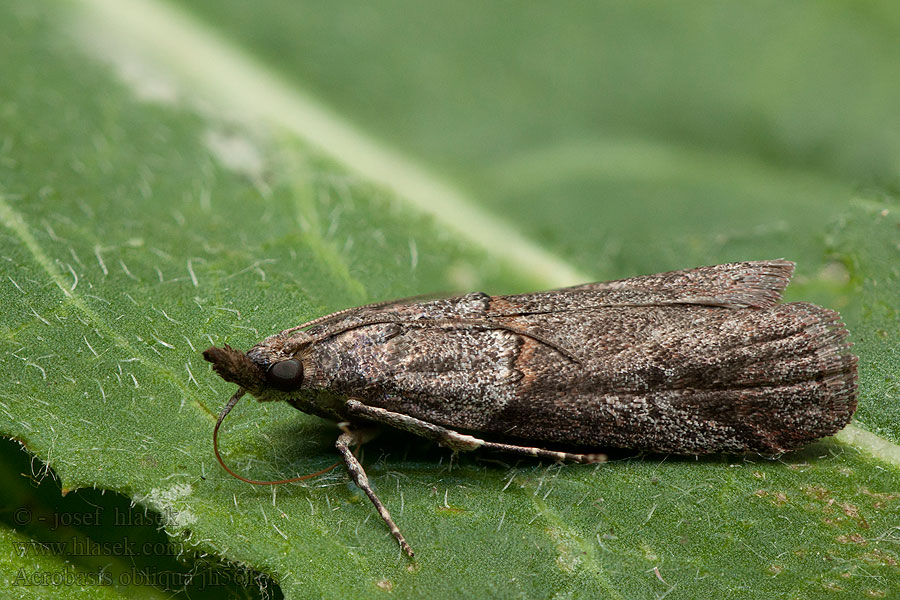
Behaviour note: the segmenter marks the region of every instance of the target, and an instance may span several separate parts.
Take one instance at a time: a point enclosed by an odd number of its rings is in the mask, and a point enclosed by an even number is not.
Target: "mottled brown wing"
[[[414,302],[418,297],[383,302],[342,310],[288,330],[316,326],[310,333],[314,334],[342,328],[352,323],[380,317],[401,320],[428,318],[481,318],[511,316],[540,312],[560,312],[608,306],[636,306],[682,304],[697,304],[738,308],[765,308],[778,302],[793,273],[794,263],[786,260],[771,260],[730,263],[604,282],[596,282],[555,290],[509,296],[490,296],[480,293],[437,299],[430,302]]]
[[[518,307],[519,311],[575,308],[593,306],[629,306],[683,304],[696,304],[734,308],[762,308],[771,306],[778,302],[793,273],[794,263],[786,260],[771,260],[731,263],[662,273],[606,282],[598,282],[545,292],[501,297]]]
[[[430,303],[397,306],[378,314],[399,320],[348,330],[316,346],[325,355],[340,352],[345,372],[359,375],[329,382],[329,388],[365,402],[459,430],[476,432],[489,439],[504,438],[592,447],[614,446],[687,453],[752,450],[769,452],[795,447],[841,429],[856,408],[856,359],[850,354],[845,332],[836,312],[803,303],[774,305],[790,277],[792,262],[771,261],[724,265],[519,296],[491,297],[479,293]],[[576,360],[565,357],[556,347],[565,348]],[[372,314],[353,317],[372,320]],[[454,326],[454,319],[470,324]]]

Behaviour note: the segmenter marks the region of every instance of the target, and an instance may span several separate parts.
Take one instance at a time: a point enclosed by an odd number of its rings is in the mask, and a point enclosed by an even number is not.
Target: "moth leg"
[[[486,449],[541,458],[551,459],[557,461],[567,461],[587,464],[605,462],[607,458],[605,454],[599,453],[572,453],[545,449],[537,447],[533,447],[483,441],[482,446]]]
[[[606,456],[602,454],[583,454],[555,451],[542,448],[491,442],[406,415],[367,405],[352,399],[347,401],[346,408],[349,413],[416,434],[455,451],[470,451],[480,448],[546,459],[584,463],[605,462]]]
[[[356,431],[346,430],[337,440],[335,446],[341,454],[347,469],[355,484],[364,491],[380,515],[403,550],[407,553],[409,557],[413,557],[414,553],[386,508],[370,486],[367,476],[361,464],[354,455],[350,447],[359,443],[364,440],[365,430]]]

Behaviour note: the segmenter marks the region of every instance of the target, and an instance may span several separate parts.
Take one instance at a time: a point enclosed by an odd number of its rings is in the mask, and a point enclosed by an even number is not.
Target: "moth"
[[[210,348],[202,354],[221,377],[240,386],[220,416],[215,430],[245,391],[262,401],[285,401],[301,411],[343,423],[336,446],[353,481],[367,494],[403,550],[412,557],[413,552],[370,484],[351,448],[369,436],[372,426],[385,426],[419,435],[458,452],[485,449],[545,459],[587,463],[604,461],[603,448],[621,448],[683,454],[722,452],[781,453],[836,432],[848,423],[857,405],[857,363],[838,313],[806,302],[778,303],[795,267],[789,260],[773,260],[724,264],[519,295],[495,296],[477,293],[428,301],[408,299],[341,310],[270,336],[245,353],[227,346]]]

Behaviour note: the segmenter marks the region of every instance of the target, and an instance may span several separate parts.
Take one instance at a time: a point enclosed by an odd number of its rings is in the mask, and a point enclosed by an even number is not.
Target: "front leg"
[[[565,460],[583,463],[605,462],[606,458],[605,454],[581,454],[555,451],[542,448],[491,442],[406,415],[381,408],[369,406],[351,398],[345,405],[348,414],[360,417],[406,431],[433,441],[454,451],[469,451],[481,448],[559,461]]]
[[[363,441],[365,434],[364,430],[353,430],[345,429],[336,442],[336,447],[341,454],[347,469],[356,485],[365,492],[401,547],[412,558],[414,553],[402,534],[386,508],[370,486],[367,476],[361,464],[350,449],[350,445],[357,445]]]

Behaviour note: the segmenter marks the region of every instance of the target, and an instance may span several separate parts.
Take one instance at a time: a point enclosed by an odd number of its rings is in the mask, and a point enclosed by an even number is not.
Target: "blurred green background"
[[[900,54],[897,5],[890,2],[561,2],[552,6],[539,2],[340,2],[256,3],[192,0],[181,3],[350,120],[446,178],[531,237],[593,274],[653,272],[715,258],[721,261],[759,257],[762,238],[765,250],[803,262],[820,256],[810,244],[859,186],[896,186],[900,156]]]
[[[900,449],[899,310],[900,279],[900,6],[893,2],[310,2],[217,0],[11,0],[0,5],[0,250],[3,260],[0,434],[23,441],[34,457],[9,440],[0,446],[5,485],[0,495],[0,560],[9,597],[422,597],[693,598],[707,596],[760,598],[885,597],[900,593]],[[404,437],[381,440],[369,451],[367,470],[421,558],[412,566],[400,558],[367,504],[340,473],[309,486],[259,491],[227,478],[211,460],[212,418],[231,389],[213,376],[196,352],[212,342],[247,347],[260,337],[328,311],[369,301],[439,290],[527,291],[580,277],[606,279],[721,262],[781,257],[799,262],[787,299],[815,301],[842,310],[860,356],[861,405],[852,432],[777,460],[723,456],[698,460],[626,455],[599,470],[465,456],[449,471],[446,452]],[[332,461],[333,427],[285,408],[246,404],[228,432],[232,461],[261,478],[316,470]],[[142,585],[23,585],[16,573],[145,574]],[[172,545],[171,550],[140,557],[72,550],[128,540]],[[350,137],[316,135],[320,120],[339,122]],[[558,274],[530,264],[532,250],[557,262]],[[428,190],[448,190],[461,204],[446,210],[445,196]],[[70,523],[97,510],[100,523]],[[513,251],[503,248],[508,230],[517,235]],[[128,514],[127,527],[108,518]]]

